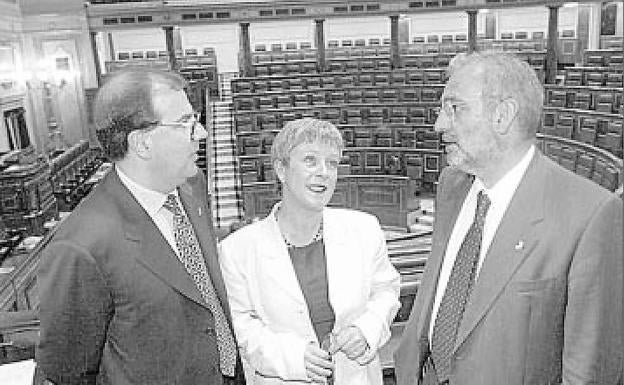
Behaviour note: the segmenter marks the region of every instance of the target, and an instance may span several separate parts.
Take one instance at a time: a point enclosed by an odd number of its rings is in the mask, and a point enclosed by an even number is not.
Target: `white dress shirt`
[[[487,189],[481,180],[475,179],[464,201],[450,236],[446,250],[438,281],[436,293],[431,316],[431,321],[429,327],[429,341],[432,341],[433,329],[440,304],[446,288],[459,249],[473,221],[477,203],[477,194],[483,190],[491,202],[485,218],[481,246],[475,280],[477,279],[485,257],[503,216],[519,184],[522,179],[535,152],[535,147],[531,146],[521,160],[498,181],[491,189]]]
[[[137,201],[147,213],[176,254],[178,254],[178,250],[175,241],[173,227],[173,214],[167,209],[163,207],[168,195],[145,187],[132,180],[130,177],[123,173],[119,167],[115,167],[122,183],[127,188]],[[184,209],[179,199],[177,189],[175,189],[168,194],[174,194],[183,213],[185,214]]]

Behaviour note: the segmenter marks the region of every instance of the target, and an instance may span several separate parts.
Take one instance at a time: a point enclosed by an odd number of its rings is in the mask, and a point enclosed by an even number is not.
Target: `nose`
[[[332,174],[334,171],[330,163],[331,162],[327,160],[323,160],[318,162],[315,173],[317,177],[318,176],[324,178],[329,178]]]
[[[195,124],[193,136],[193,140],[200,140],[205,139],[208,135],[206,128],[201,124],[201,123],[197,122]]]
[[[318,173],[319,175],[323,176],[327,176],[329,171],[329,169],[325,161],[321,161],[323,162],[319,162]]]
[[[448,128],[450,124],[450,120],[446,113],[445,114],[444,110],[440,110],[434,125],[434,130],[437,132],[443,132]]]

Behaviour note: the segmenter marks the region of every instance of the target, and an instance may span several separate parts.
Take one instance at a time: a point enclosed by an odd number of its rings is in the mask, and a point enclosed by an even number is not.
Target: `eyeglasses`
[[[156,122],[157,125],[165,126],[186,128],[190,128],[190,140],[193,141],[198,139],[195,134],[201,124],[199,121],[200,117],[200,113],[196,112],[186,114],[174,122]]]
[[[437,117],[443,111],[451,121],[454,121],[458,110],[466,104],[458,101],[443,101],[441,107],[435,107],[434,110]]]
[[[458,113],[462,108],[466,108],[468,105],[467,101],[472,101],[478,99],[465,99],[462,101],[455,99],[451,99],[442,101],[442,107],[436,107],[434,110],[437,116],[443,111],[451,121],[454,121]],[[481,96],[482,103],[484,103],[492,101],[497,102],[502,102],[510,98],[503,98],[499,96]],[[489,108],[493,108],[491,105]]]

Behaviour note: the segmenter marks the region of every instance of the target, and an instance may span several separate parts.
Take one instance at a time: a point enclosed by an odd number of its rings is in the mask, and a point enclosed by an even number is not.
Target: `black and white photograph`
[[[0,0],[0,385],[624,385],[624,2],[617,0]]]

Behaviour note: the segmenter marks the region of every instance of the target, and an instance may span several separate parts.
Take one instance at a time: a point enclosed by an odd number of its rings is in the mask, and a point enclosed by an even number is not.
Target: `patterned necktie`
[[[210,279],[195,232],[189,220],[182,212],[175,195],[169,194],[163,207],[173,213],[174,223],[174,236],[178,251],[178,257],[195,283],[213,315],[214,319],[218,351],[220,358],[220,367],[222,374],[233,377],[236,361],[236,346],[224,312]]]
[[[481,190],[478,197],[474,220],[463,241],[458,252],[438,311],[433,330],[431,352],[437,376],[441,382],[448,380],[450,374],[451,358],[459,326],[475,280],[475,274],[477,269],[480,252],[484,220],[491,201]]]

